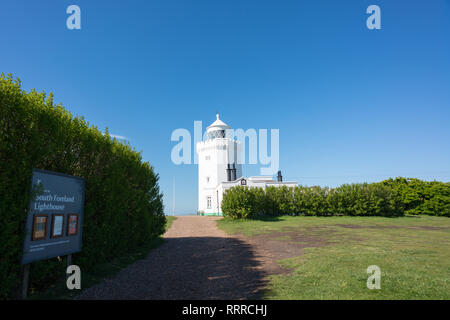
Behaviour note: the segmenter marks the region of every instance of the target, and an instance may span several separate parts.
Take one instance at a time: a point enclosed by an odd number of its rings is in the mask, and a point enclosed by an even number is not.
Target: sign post
[[[27,295],[29,281],[30,265],[31,264],[24,264],[22,272],[23,272],[22,287],[22,291],[21,293],[22,299],[26,299]]]
[[[35,261],[67,255],[67,264],[71,263],[72,253],[81,251],[82,239],[82,225],[84,213],[85,181],[81,178],[56,172],[34,169],[32,179],[32,192],[35,193],[30,202],[26,225],[26,236],[24,241],[22,261],[21,262],[24,266],[24,275],[22,289],[22,297],[26,298],[28,287],[28,281],[30,270],[30,263]]]

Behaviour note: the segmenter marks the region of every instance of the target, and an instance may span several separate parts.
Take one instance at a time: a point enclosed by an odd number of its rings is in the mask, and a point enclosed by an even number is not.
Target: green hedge
[[[290,188],[286,186],[280,187],[269,187],[264,190],[262,188],[234,187],[225,191],[222,202],[222,209],[224,216],[235,218],[256,218],[263,216],[295,215],[316,216],[346,215],[351,216],[401,216],[405,214],[422,214],[446,216],[450,216],[450,183],[435,182],[427,182],[414,179],[396,178],[376,183],[346,184],[336,188],[318,187],[320,186],[309,187],[299,186]]]
[[[20,282],[20,264],[24,234],[24,224],[30,199],[30,181],[33,168],[55,171],[84,178],[86,182],[85,211],[83,230],[83,251],[74,255],[73,260],[83,270],[87,270],[97,263],[105,262],[145,243],[160,235],[164,232],[165,219],[161,194],[158,185],[158,176],[147,162],[142,161],[141,154],[111,138],[107,132],[104,136],[96,127],[91,126],[82,118],[73,116],[60,105],[53,104],[53,96],[31,90],[29,94],[21,89],[20,80],[1,74],[0,80],[0,298],[9,298]],[[33,263],[31,268],[30,285],[31,289],[42,289],[47,287],[59,277],[65,274],[65,261],[57,258]]]
[[[405,213],[415,215],[421,214],[443,216],[450,217],[450,183],[446,183],[435,181],[424,181],[413,178],[407,178],[397,177],[399,178],[386,180],[381,183],[395,190],[401,198],[404,206]]]

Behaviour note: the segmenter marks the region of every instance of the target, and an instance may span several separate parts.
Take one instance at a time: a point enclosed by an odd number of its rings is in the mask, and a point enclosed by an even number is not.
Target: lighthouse
[[[241,142],[234,139],[233,130],[219,118],[219,114],[217,114],[216,119],[211,125],[207,127],[204,140],[197,143],[196,148],[198,159],[198,214],[203,215],[222,215],[221,204],[223,197],[223,193],[228,189],[238,186],[242,186],[250,188],[260,188],[265,189],[269,187],[282,187],[280,186],[294,187],[299,184],[294,181],[283,181],[283,176],[279,170],[276,180],[269,176],[254,176],[246,178],[242,176],[242,164],[241,157],[242,147]]]
[[[242,175],[242,164],[238,163],[240,158],[240,143],[229,136],[229,131],[230,127],[219,118],[219,114],[217,112],[216,119],[211,125],[207,127],[205,140],[197,143],[196,149],[198,156],[198,209],[199,213],[207,215],[220,215],[221,209],[220,210],[221,195],[217,189],[217,186],[224,182],[233,181],[239,179]]]

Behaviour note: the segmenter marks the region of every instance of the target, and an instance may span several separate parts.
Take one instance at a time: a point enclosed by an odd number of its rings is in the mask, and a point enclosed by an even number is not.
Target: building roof
[[[273,176],[250,176],[252,177],[248,177],[248,180],[258,183],[263,182],[275,182],[275,180],[271,177]]]
[[[232,128],[225,123],[221,120],[219,118],[219,113],[217,113],[216,116],[216,121],[215,121],[209,126],[207,128],[208,131],[218,129],[218,130],[222,129],[223,130]]]
[[[223,185],[240,185],[240,181],[244,179],[250,184],[247,184],[251,186],[262,185],[269,186],[269,185],[273,186],[292,185],[298,185],[298,183],[294,181],[277,181],[273,179],[269,176],[257,176],[245,177],[243,176],[233,181],[224,181],[219,183],[218,186]]]

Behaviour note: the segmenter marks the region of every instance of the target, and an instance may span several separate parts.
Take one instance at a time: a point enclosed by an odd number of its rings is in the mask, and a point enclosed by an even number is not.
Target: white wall
[[[221,183],[227,181],[227,165],[234,162],[233,158],[236,158],[240,156],[240,147],[239,142],[226,138],[217,138],[215,139],[210,139],[197,143],[196,150],[198,154],[198,210],[207,213],[217,213],[219,208],[218,209],[217,186]],[[242,174],[242,164],[236,164],[236,174],[238,179]],[[211,208],[207,208],[207,197],[211,196]],[[235,149],[235,152],[229,151]]]

